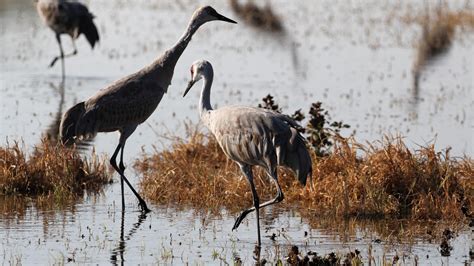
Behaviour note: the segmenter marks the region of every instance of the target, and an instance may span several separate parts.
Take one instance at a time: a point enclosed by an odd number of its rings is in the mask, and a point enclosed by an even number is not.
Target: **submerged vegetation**
[[[279,173],[280,184],[285,194],[284,204],[300,207],[300,211],[303,216],[310,219],[318,214],[328,214],[344,217],[350,216],[361,217],[404,217],[422,219],[462,220],[474,202],[474,161],[469,158],[452,158],[448,150],[437,152],[433,144],[413,150],[408,148],[401,137],[384,137],[381,141],[364,144],[358,142],[352,137],[344,138],[335,133],[331,137],[330,149],[322,157],[315,148],[313,155],[313,183],[304,188],[298,185],[297,181],[289,170],[281,169]],[[140,183],[141,189],[149,199],[162,204],[188,205],[209,209],[218,212],[223,206],[232,212],[251,205],[251,194],[246,180],[242,178],[236,164],[224,155],[214,137],[194,129],[189,135],[189,139],[175,141],[170,149],[151,155],[144,155],[137,161],[135,166],[144,176]],[[255,182],[260,195],[268,197],[273,196],[276,192],[271,182],[262,171],[256,171]],[[273,106],[273,110],[280,110],[271,99],[266,98],[267,106]],[[308,134],[310,146],[315,144],[310,140],[313,134]],[[325,130],[334,124],[319,127]],[[327,112],[316,112],[320,115],[327,116]],[[312,129],[310,122],[304,130]],[[311,112],[310,119],[314,119],[315,112]],[[344,125],[341,121],[338,125]]]
[[[350,252],[344,255],[332,252],[324,256],[317,255],[318,253],[310,251],[305,255],[300,252],[298,246],[292,246],[288,252],[288,256],[285,258],[286,262],[290,265],[347,265],[358,266],[363,265],[360,254],[360,251],[356,249],[354,252]]]
[[[111,183],[111,177],[106,166],[105,161],[93,153],[89,160],[84,159],[75,149],[67,149],[58,144],[54,144],[44,139],[40,144],[35,147],[32,155],[28,157],[18,143],[9,144],[5,147],[0,147],[0,194],[7,195],[21,195],[33,197],[38,196],[54,197],[55,201],[61,201],[71,199],[84,194],[84,192],[99,192],[104,185]]]

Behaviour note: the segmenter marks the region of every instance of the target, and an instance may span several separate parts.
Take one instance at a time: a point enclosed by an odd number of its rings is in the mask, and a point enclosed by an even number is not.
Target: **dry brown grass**
[[[111,183],[111,177],[108,172],[105,161],[93,153],[90,160],[83,159],[76,150],[67,149],[60,145],[55,145],[44,139],[41,144],[35,147],[32,155],[28,158],[18,143],[9,144],[5,147],[0,147],[0,194],[7,195],[19,195],[30,196],[53,197],[57,201],[63,201],[72,199],[82,195],[86,192],[99,192],[104,185]]]
[[[387,138],[383,141],[378,143],[363,145],[352,140],[341,140],[336,143],[332,155],[320,158],[313,158],[313,174],[314,190],[300,187],[293,175],[287,170],[283,169],[279,171],[280,182],[285,195],[284,204],[298,208],[302,215],[309,218],[324,214],[330,214],[336,216],[377,217],[405,217],[421,219],[435,219],[460,220],[464,217],[460,207],[465,201],[467,206],[474,206],[474,161],[469,158],[454,159],[449,156],[449,152],[436,152],[433,145],[411,151],[406,147],[401,138]],[[238,166],[224,155],[214,138],[196,132],[187,140],[175,141],[171,149],[151,155],[144,155],[134,165],[144,176],[139,185],[146,196],[155,203],[197,207],[217,212],[223,207],[233,212],[251,206],[251,193],[246,180],[242,178]],[[269,198],[274,196],[276,192],[272,184],[261,171],[256,171],[256,186],[262,198]]]

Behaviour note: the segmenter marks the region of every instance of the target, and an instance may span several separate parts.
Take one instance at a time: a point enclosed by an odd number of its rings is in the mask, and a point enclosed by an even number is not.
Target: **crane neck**
[[[185,31],[181,37],[175,45],[169,49],[161,56],[157,59],[149,66],[144,70],[150,78],[156,80],[159,86],[166,92],[168,87],[171,83],[174,71],[176,65],[178,60],[191,40],[192,36],[203,23],[199,23],[199,21],[194,15]]]
[[[202,24],[200,24],[196,23],[195,19],[191,19],[191,20],[187,27],[185,31],[176,44],[170,49],[167,51],[169,52],[171,57],[176,59],[175,62],[176,63],[178,58],[180,57],[191,40],[194,34]]]
[[[203,76],[203,85],[200,98],[200,102],[199,111],[201,119],[204,120],[209,111],[213,110],[211,105],[210,98],[210,93],[213,80],[213,73],[212,69],[207,69],[207,70]]]

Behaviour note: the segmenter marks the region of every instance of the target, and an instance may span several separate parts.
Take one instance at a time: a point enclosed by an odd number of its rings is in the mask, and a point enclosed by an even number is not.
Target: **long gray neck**
[[[199,110],[200,116],[203,120],[207,112],[213,110],[211,106],[210,99],[210,92],[213,80],[213,73],[212,69],[206,72],[203,78],[204,83],[202,89],[200,99],[200,103]]]
[[[170,58],[174,58],[176,63],[179,58],[182,54],[190,41],[191,41],[192,37],[197,30],[202,24],[196,24],[193,18],[188,25],[185,31],[181,37],[178,41],[173,47],[168,50],[169,56]]]
[[[149,74],[152,79],[156,80],[161,88],[166,92],[168,87],[171,83],[175,67],[178,60],[184,51],[191,39],[193,35],[202,24],[203,23],[197,23],[193,17],[188,25],[183,35],[173,47],[169,49],[161,56],[156,60],[148,67],[146,68],[145,73]]]

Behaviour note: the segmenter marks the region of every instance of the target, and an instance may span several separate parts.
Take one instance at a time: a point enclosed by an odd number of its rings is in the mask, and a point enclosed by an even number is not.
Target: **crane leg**
[[[60,51],[60,55],[55,57],[54,57],[49,66],[51,68],[55,64],[58,59],[61,59],[62,73],[62,80],[64,80],[65,76],[65,67],[64,58],[64,54],[61,41],[60,34],[56,34],[56,38]]]
[[[75,44],[75,41],[72,37],[71,41],[72,40],[73,51],[71,53],[67,54],[66,54],[63,56],[64,58],[73,56],[78,54],[78,52],[77,48]]]
[[[53,67],[57,60],[59,59],[63,60],[64,56],[64,54],[61,41],[60,34],[56,34],[56,39],[59,46],[60,51],[60,55],[53,58],[53,59],[49,65],[49,67]]]
[[[116,162],[116,158],[118,154],[122,147],[120,143],[119,143],[110,160],[110,163],[113,167],[121,176],[121,187],[122,205],[122,211],[125,210],[124,190],[123,182],[124,183],[122,175],[123,175],[123,171],[118,167],[117,166]]]
[[[125,176],[123,172],[117,165],[116,160],[118,153],[123,147],[124,142],[120,141],[113,155],[110,160],[110,162],[114,169],[119,173],[121,177],[121,181],[125,181],[125,183],[126,183],[137,198],[139,200],[139,204],[145,213],[150,212],[145,202],[133,187]],[[122,208],[124,208],[124,192],[122,189]],[[120,163],[123,167],[123,161],[121,157],[121,161]]]
[[[254,205],[253,210],[257,211],[256,212],[257,224],[257,233],[258,237],[257,248],[259,252],[259,250],[261,246],[260,223],[259,218],[259,209],[260,207],[259,202],[259,198],[254,184],[252,171],[251,166],[245,165],[241,165],[241,170],[247,178],[250,185],[253,197],[253,201]],[[249,210],[249,209],[245,210],[244,211],[241,215],[241,217],[243,213],[249,214],[245,212]]]
[[[272,178],[274,181],[276,185],[277,190],[277,194],[275,198],[271,200],[265,202],[258,206],[261,208],[277,203],[281,202],[284,198],[284,196],[278,181],[276,174],[276,170],[272,173],[268,172],[268,173]],[[233,230],[237,229],[240,224],[245,217],[257,208],[253,207],[243,211],[239,217],[236,220],[232,229]]]
[[[121,148],[121,153],[120,158],[119,169],[124,175],[125,167],[123,163],[123,155],[125,144],[123,144]],[[124,180],[125,179],[121,178],[121,183],[122,201],[122,209],[125,209],[124,189]]]
[[[64,58],[69,57],[76,55],[77,55],[77,47],[76,47],[74,39],[72,39],[73,50],[72,52],[68,54],[64,54],[63,48],[62,47],[62,43],[59,34],[56,34],[56,39],[59,45],[60,51],[60,55],[55,57],[54,57],[49,66],[49,67],[53,67],[57,61],[57,60],[61,59],[62,61],[63,67],[64,69]]]

